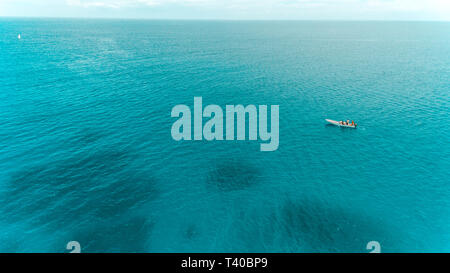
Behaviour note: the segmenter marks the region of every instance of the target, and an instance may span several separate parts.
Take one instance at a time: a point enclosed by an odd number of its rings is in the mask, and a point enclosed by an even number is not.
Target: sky
[[[0,0],[0,16],[35,17],[68,17],[123,18],[170,19],[200,19],[243,20],[413,20],[450,21],[450,0]]]

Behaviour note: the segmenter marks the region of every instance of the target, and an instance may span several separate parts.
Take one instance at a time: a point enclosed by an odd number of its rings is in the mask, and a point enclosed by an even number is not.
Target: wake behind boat
[[[329,119],[325,119],[328,123],[338,126],[342,127],[355,128],[356,130],[357,124],[352,121],[351,124],[348,120],[347,122],[343,121],[337,121]]]

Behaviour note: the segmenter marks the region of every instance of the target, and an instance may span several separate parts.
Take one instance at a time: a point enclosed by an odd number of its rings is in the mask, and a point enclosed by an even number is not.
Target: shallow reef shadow
[[[332,207],[324,202],[313,201],[310,199],[306,198],[299,201],[288,200],[282,207],[279,215],[274,218],[280,217],[277,222],[281,224],[280,232],[290,240],[290,251],[315,252],[368,252],[365,247],[369,241],[379,241],[382,246],[393,249],[397,244],[401,234],[392,235],[392,230],[388,228],[384,222],[376,221],[370,216],[367,217],[355,212],[336,207]]]
[[[383,252],[398,252],[406,236],[399,231],[389,226],[387,222],[378,219],[369,215],[365,215],[359,210],[347,209],[340,207],[335,207],[325,201],[312,199],[307,197],[294,199],[280,196],[281,203],[263,212],[257,211],[237,221],[235,228],[243,245],[243,249],[233,249],[234,252],[246,251],[257,252],[294,252],[353,253],[366,253],[370,251],[366,249],[368,241],[379,241]]]
[[[184,236],[185,238],[190,240],[194,238],[199,235],[198,227],[193,223],[192,223],[188,225],[184,228]]]
[[[244,160],[239,160],[236,159],[232,160],[225,160],[224,162],[220,162],[213,166],[212,170],[208,174],[206,179],[207,185],[213,187],[222,191],[229,191],[240,190],[245,189],[258,183],[258,176],[260,176],[261,172],[260,170],[248,162]]]
[[[5,193],[0,200],[1,212],[11,225],[16,222],[27,223],[37,232],[55,232],[64,227],[74,227],[78,223],[91,222],[96,226],[98,222],[119,219],[124,219],[127,226],[130,222],[121,216],[125,215],[131,215],[145,204],[156,199],[158,195],[155,179],[152,175],[150,170],[138,170],[127,165],[132,159],[126,151],[115,149],[104,149],[75,155],[48,165],[37,165],[22,168],[19,172],[14,174],[8,182]]]
[[[122,219],[103,221],[97,221],[79,229],[77,231],[70,234],[70,238],[66,237],[66,241],[74,240],[80,243],[82,252],[93,253],[125,253],[146,252],[154,222],[146,217],[140,216],[135,216],[133,217],[123,217]]]

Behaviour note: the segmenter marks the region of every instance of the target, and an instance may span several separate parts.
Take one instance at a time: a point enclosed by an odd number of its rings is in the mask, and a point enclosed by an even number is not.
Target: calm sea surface
[[[450,23],[380,22],[252,22],[24,19],[1,18],[0,23],[0,252],[66,252],[67,241],[79,241],[83,252],[364,252],[368,241],[379,241],[383,252],[450,252]],[[203,105],[250,104],[280,105],[280,146],[276,152],[259,152],[260,141],[174,141],[171,136],[171,108],[179,103],[193,106],[193,96],[203,96]],[[356,120],[360,126],[357,130],[326,126],[324,118]]]

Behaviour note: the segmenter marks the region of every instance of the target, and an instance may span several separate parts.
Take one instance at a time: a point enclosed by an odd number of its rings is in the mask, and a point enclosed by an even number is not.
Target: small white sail
[[[19,33],[18,35],[18,39],[21,39],[21,35]]]

